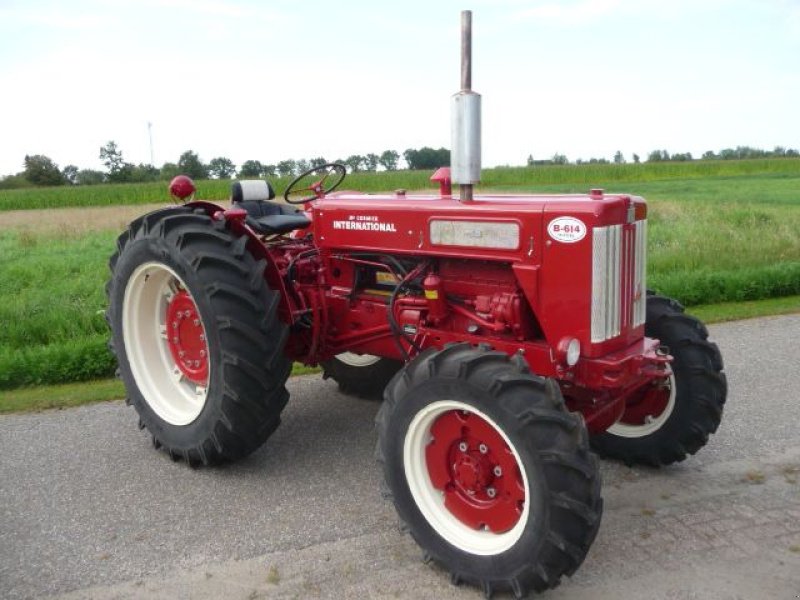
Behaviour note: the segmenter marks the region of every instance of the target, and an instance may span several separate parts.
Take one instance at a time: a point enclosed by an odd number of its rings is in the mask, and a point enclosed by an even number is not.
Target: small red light
[[[196,191],[194,183],[188,176],[182,175],[178,175],[171,180],[169,187],[169,192],[174,199],[185,203]]]

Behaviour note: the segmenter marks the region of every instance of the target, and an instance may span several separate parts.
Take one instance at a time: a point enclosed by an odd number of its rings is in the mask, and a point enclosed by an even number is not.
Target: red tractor
[[[302,174],[289,185],[280,204],[266,180],[234,183],[230,207],[197,200],[151,213],[134,221],[118,241],[107,286],[112,343],[130,400],[157,447],[193,466],[235,460],[259,448],[277,427],[288,396],[285,384],[293,361],[321,366],[344,390],[362,394],[384,393],[377,419],[378,453],[396,510],[426,554],[451,572],[453,580],[478,584],[488,593],[506,589],[519,596],[553,587],[580,566],[599,528],[602,506],[596,453],[632,464],[667,465],[698,451],[719,425],[727,388],[721,356],[701,321],[685,314],[679,303],[645,290],[647,209],[643,198],[594,190],[587,195],[473,195],[476,128],[469,85],[458,95],[454,130],[466,127],[466,143],[458,132],[453,148],[453,179],[462,185],[460,198],[452,195],[449,169],[437,171],[439,194],[367,194],[334,192],[345,176],[344,166],[330,163]],[[171,190],[185,200],[195,190],[187,178],[176,178]]]

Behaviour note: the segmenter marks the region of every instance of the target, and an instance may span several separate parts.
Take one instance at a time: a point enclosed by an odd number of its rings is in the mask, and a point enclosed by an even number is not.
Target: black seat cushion
[[[260,233],[268,235],[286,233],[309,226],[311,222],[300,210],[292,206],[275,202],[256,200],[250,200],[233,203],[236,207],[245,209],[248,214],[246,222],[252,229]]]
[[[254,230],[263,234],[278,234],[287,233],[297,229],[308,227],[312,221],[302,214],[276,214],[257,218],[247,216],[246,223]]]

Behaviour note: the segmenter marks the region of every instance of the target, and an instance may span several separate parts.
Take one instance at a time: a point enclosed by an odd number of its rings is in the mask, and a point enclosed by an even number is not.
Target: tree
[[[703,160],[713,160],[718,159],[716,155],[713,151],[709,150],[705,152],[704,152],[701,158]]]
[[[125,163],[121,152],[114,141],[109,141],[105,146],[101,147],[99,157],[108,170],[109,175],[113,174],[121,170]]]
[[[134,168],[133,164],[125,162],[122,153],[119,149],[114,141],[109,141],[105,146],[101,147],[99,155],[108,172],[107,176],[108,181],[117,183],[132,181],[132,176]]]
[[[150,164],[139,163],[141,164],[132,167],[129,176],[128,181],[133,182],[145,182],[156,181],[160,178],[160,173],[159,169]]]
[[[569,164],[569,160],[568,160],[567,156],[559,153],[553,155],[552,159],[553,164],[558,165],[565,165]]]
[[[76,175],[76,181],[77,185],[94,185],[104,183],[106,177],[104,173],[98,170],[82,169]]]
[[[385,170],[389,171],[393,171],[397,169],[398,161],[400,157],[399,153],[393,150],[386,150],[379,156],[379,163],[383,166]]]
[[[0,178],[0,189],[16,189],[29,187],[33,184],[25,178],[23,172],[21,172],[14,175],[8,175]]]
[[[618,150],[615,154],[613,158],[613,162],[616,164],[622,164],[626,163],[624,156],[621,151]]]
[[[665,150],[652,150],[648,155],[647,162],[661,162],[669,160],[669,153]]]
[[[532,154],[529,154],[526,161],[527,166],[529,166],[530,167],[535,165],[535,162]]]
[[[673,154],[670,158],[671,161],[680,161],[678,162],[692,161],[693,159],[692,155],[689,151],[685,153],[677,153]]]
[[[264,165],[257,160],[246,160],[241,166],[239,173],[239,177],[245,178],[252,177],[261,177],[265,170]]]
[[[318,158],[313,158],[309,160],[310,168],[312,168],[319,167],[327,163],[326,159],[322,157],[316,157]]]
[[[211,160],[208,165],[208,170],[212,176],[218,179],[229,179],[236,174],[236,166],[231,160],[225,157],[218,157]]]
[[[443,166],[449,166],[450,162],[450,151],[445,148],[434,149],[429,147],[423,147],[418,150],[414,149],[407,149],[403,154],[409,169],[413,170],[430,169],[436,169]]]
[[[296,162],[292,159],[289,159],[278,162],[276,166],[277,171],[280,176],[285,176],[294,175],[296,168]]]
[[[34,185],[41,186],[53,186],[62,185],[66,182],[58,166],[49,157],[42,155],[26,155],[24,159],[24,167],[23,175],[25,179]]]
[[[297,172],[300,173],[304,172],[309,170],[309,163],[306,159],[301,159],[297,161],[296,168]]]
[[[208,166],[202,163],[197,154],[190,150],[186,150],[180,157],[178,161],[178,166],[181,173],[195,179],[208,179]]]
[[[638,154],[634,153],[632,156],[635,164],[639,164],[640,162],[640,157]]]
[[[263,165],[263,173],[265,177],[275,177],[277,168],[276,165],[272,164],[266,164],[268,165]]]
[[[68,184],[73,185],[77,184],[77,175],[79,171],[78,167],[74,165],[66,165],[62,170],[62,177]]]
[[[379,163],[379,156],[373,153],[368,153],[364,158],[364,166],[366,170],[372,172],[376,171]]]
[[[344,160],[344,164],[351,168],[351,172],[356,172],[361,171],[364,164],[365,158],[360,155],[351,155],[346,159]]]
[[[163,164],[160,170],[160,179],[167,181],[172,179],[181,173],[178,164],[168,162]]]

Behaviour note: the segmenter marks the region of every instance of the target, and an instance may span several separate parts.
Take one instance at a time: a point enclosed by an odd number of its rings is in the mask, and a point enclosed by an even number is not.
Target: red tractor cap
[[[169,187],[169,191],[172,197],[178,200],[183,201],[192,196],[196,192],[196,188],[192,180],[188,176],[182,175],[178,175],[171,180]]]

